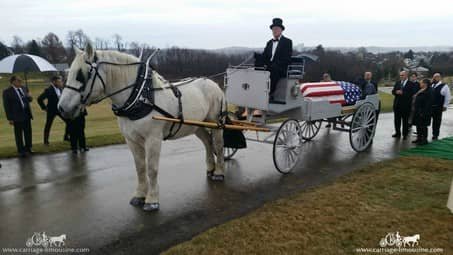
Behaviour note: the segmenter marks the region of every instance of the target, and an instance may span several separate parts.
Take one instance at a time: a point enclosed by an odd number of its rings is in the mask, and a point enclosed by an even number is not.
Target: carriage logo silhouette
[[[27,239],[26,244],[27,247],[41,246],[45,248],[50,247],[61,247],[65,245],[66,238],[66,234],[58,235],[60,236],[50,236],[50,237],[44,232],[35,232],[31,237]]]
[[[379,243],[380,247],[386,247],[395,246],[399,248],[408,246],[411,247],[415,247],[415,245],[419,246],[420,235],[416,234],[412,236],[408,236],[406,237],[400,236],[399,232],[394,233],[393,232],[389,233],[385,236],[385,237],[381,239]]]

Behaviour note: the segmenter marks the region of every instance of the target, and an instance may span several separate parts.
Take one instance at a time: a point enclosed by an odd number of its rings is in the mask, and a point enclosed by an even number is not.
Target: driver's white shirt
[[[270,60],[273,61],[274,56],[276,51],[276,49],[280,40],[282,36],[281,34],[278,39],[278,41],[274,41],[273,40],[272,51],[272,55]],[[272,39],[274,40],[274,38]]]
[[[440,93],[443,97],[444,95],[444,101],[443,106],[444,108],[448,108],[449,102],[450,104],[451,96],[450,89],[448,84],[445,84],[443,88],[441,89]],[[442,81],[439,81],[439,82],[434,85],[433,84],[433,89],[434,89],[441,84],[442,84]]]

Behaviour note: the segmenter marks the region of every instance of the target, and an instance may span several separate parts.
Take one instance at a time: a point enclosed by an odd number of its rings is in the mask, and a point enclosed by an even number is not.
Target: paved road
[[[337,131],[328,131],[323,128],[314,141],[307,144],[296,171],[283,177],[273,169],[270,145],[249,143],[249,148],[238,153],[234,160],[227,162],[228,171],[225,183],[212,183],[206,180],[202,145],[193,137],[164,143],[159,177],[161,210],[155,213],[146,213],[139,209],[129,206],[128,202],[135,187],[136,178],[131,155],[126,146],[122,145],[93,149],[88,153],[76,156],[66,152],[23,159],[2,160],[3,167],[0,171],[0,247],[25,247],[26,240],[35,232],[45,231],[50,236],[67,234],[66,247],[89,247],[93,253],[118,254],[155,254],[179,242],[190,239],[194,235],[211,227],[247,213],[268,201],[323,183],[333,181],[338,177],[370,163],[395,157],[401,149],[411,146],[409,141],[395,141],[390,136],[392,132],[392,114],[382,114],[380,120],[375,141],[370,151],[359,154],[354,153],[349,144],[348,135]],[[445,118],[441,136],[453,135],[453,114]]]

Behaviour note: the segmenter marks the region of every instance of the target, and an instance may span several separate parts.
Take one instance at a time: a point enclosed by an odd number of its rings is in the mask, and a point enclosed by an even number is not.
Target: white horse
[[[420,236],[421,235],[417,234],[416,235],[405,237],[403,237],[403,243],[405,248],[407,243],[410,247],[414,247],[416,243],[417,245],[419,244]]]
[[[136,63],[139,59],[128,54],[112,51],[95,51],[89,42],[84,51],[77,49],[75,58],[70,68],[66,85],[59,100],[58,108],[65,118],[76,118],[83,107],[88,106],[93,103],[99,98],[121,90],[136,81],[139,65],[130,65],[96,64],[102,62],[108,62],[121,64]],[[171,123],[155,120],[151,117],[161,114],[153,110],[150,114],[140,119],[133,121],[125,117],[118,117],[119,127],[133,155],[138,179],[138,186],[129,204],[136,206],[141,206],[146,211],[151,211],[159,209],[158,167],[162,140],[170,133]],[[183,114],[185,119],[217,122],[219,113],[226,108],[223,92],[215,82],[206,78],[199,78],[180,86]],[[208,175],[213,181],[224,181],[223,131],[219,129],[208,130],[200,127],[182,125],[178,133],[170,139],[176,139],[194,134],[202,141],[206,150],[206,160]],[[157,72],[153,71],[152,80],[154,87],[162,88],[155,91],[154,103],[174,116],[178,116],[178,101],[169,87],[169,83],[160,76]],[[110,97],[112,104],[122,106],[132,92],[132,87]],[[97,70],[98,75],[93,74],[93,69]]]
[[[60,247],[65,245],[66,235],[67,234],[61,234],[63,235],[52,237],[50,237],[49,240],[51,246],[55,246]]]

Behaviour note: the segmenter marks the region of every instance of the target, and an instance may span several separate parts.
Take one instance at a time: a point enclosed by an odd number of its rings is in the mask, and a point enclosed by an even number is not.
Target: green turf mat
[[[445,159],[453,160],[453,137],[449,137],[440,140],[434,141],[426,145],[416,147],[402,151],[399,155],[406,156],[422,156]]]

